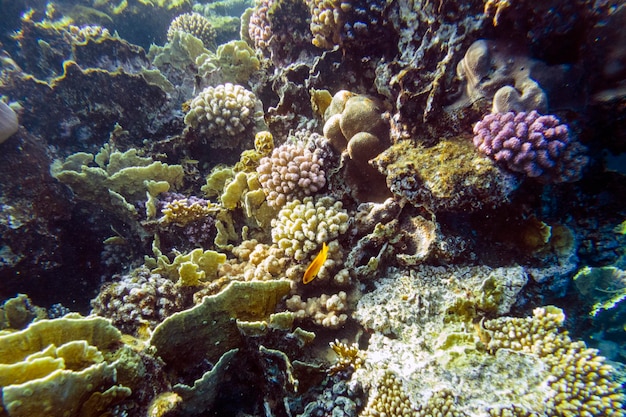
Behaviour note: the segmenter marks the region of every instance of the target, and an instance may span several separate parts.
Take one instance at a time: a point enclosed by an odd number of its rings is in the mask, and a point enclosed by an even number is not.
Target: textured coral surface
[[[623,417],[626,373],[626,169],[626,48],[624,44],[625,4],[618,0],[101,0],[0,0],[0,417],[146,417],[200,416],[331,417]]]

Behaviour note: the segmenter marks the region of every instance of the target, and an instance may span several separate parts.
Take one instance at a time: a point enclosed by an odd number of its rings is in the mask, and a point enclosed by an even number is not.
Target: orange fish
[[[318,274],[322,266],[325,262],[327,258],[328,250],[328,246],[324,241],[322,248],[316,257],[315,257],[307,268],[303,276],[303,283],[306,284],[312,281]]]

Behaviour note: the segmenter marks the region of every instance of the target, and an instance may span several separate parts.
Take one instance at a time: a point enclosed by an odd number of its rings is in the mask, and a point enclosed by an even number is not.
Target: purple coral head
[[[534,111],[528,112],[491,113],[484,116],[473,128],[474,135],[473,142],[480,152],[490,157],[511,171],[518,172],[537,179],[543,182],[557,182],[574,181],[580,178],[581,172],[588,160],[581,154],[586,150],[583,146],[577,143],[574,147],[569,135],[568,126],[560,123],[559,119],[553,115],[542,115]]]

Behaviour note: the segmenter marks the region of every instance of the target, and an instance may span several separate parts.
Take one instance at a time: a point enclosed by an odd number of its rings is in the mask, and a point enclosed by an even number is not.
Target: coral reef
[[[171,23],[167,32],[167,38],[171,43],[175,32],[180,31],[190,34],[201,40],[206,48],[210,48],[214,46],[216,35],[216,31],[208,20],[203,16],[197,13],[186,13],[176,17]]]
[[[91,301],[92,313],[109,319],[118,329],[127,334],[137,334],[143,325],[147,325],[152,328],[172,314],[185,308],[184,299],[181,289],[176,287],[173,281],[155,274],[143,267],[119,278],[119,280],[105,284],[100,290],[96,298]]]
[[[505,166],[511,171],[523,173],[527,176],[546,182],[569,182],[579,180],[582,170],[586,165],[589,159],[583,154],[585,147],[570,138],[568,126],[560,123],[559,119],[551,115],[541,115],[535,110],[528,113],[524,112],[493,113],[487,115],[473,127],[475,135],[473,141],[478,150]]]
[[[270,156],[262,158],[257,169],[259,180],[267,197],[268,205],[279,208],[288,201],[299,199],[315,194],[323,188],[326,182],[324,170],[322,168],[324,161],[320,156],[320,152],[315,149],[311,150],[304,142],[287,142],[273,150]]]
[[[0,395],[0,416],[276,416],[606,417],[624,417],[626,260],[624,158],[626,49],[623,45],[626,7],[617,0],[547,0],[539,5],[529,0],[114,0],[0,0]]]

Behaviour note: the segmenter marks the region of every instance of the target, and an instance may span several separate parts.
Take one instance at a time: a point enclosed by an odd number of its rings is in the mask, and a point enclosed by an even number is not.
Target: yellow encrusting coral
[[[216,278],[219,265],[226,261],[226,255],[212,250],[204,250],[201,248],[197,248],[185,254],[180,253],[176,255],[172,261],[159,250],[157,238],[153,245],[154,258],[146,257],[145,262],[146,266],[151,269],[152,273],[162,275],[180,283],[183,286],[196,286],[205,281],[210,281]]]
[[[163,217],[161,217],[160,222],[167,224],[174,224],[183,227],[186,225],[205,218],[215,213],[218,209],[211,204],[202,204],[199,202],[194,202],[190,204],[187,199],[181,199],[172,201],[166,204],[162,210]]]

